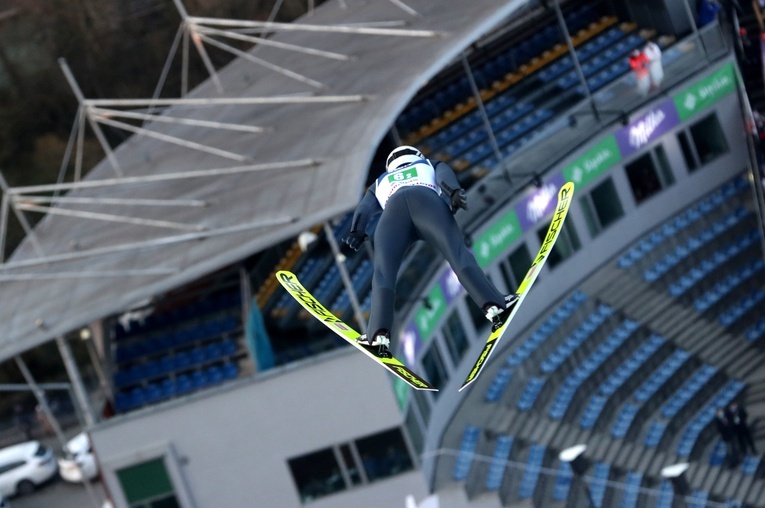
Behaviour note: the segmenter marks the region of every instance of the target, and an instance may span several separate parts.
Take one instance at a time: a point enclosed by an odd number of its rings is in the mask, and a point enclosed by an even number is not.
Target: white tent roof
[[[136,134],[114,151],[122,176],[120,181],[109,159],[103,160],[67,197],[110,198],[105,204],[59,203],[55,208],[141,219],[142,224],[97,220],[97,216],[48,214],[34,230],[37,246],[28,237],[0,271],[0,358],[7,358],[95,320],[127,309],[136,304],[266,248],[352,208],[358,201],[374,151],[402,109],[428,80],[480,36],[494,29],[528,0],[420,0],[406,2],[420,14],[411,16],[390,0],[329,1],[299,23],[323,26],[406,20],[398,29],[437,32],[435,36],[403,36],[280,30],[271,40],[348,55],[348,60],[329,59],[262,45],[248,54],[289,69],[324,85],[320,88],[284,75],[267,71],[240,57],[218,73],[224,92],[219,93],[211,79],[188,95],[195,100],[265,97],[339,98],[342,102],[303,102],[284,104],[175,105],[165,110],[164,115],[266,127],[265,133],[227,131],[156,122],[146,125],[150,130],[243,156],[240,161]],[[119,199],[182,200],[183,206],[124,206]],[[44,188],[12,189],[18,195],[40,195]],[[104,103],[91,101],[89,107],[103,107]],[[27,200],[27,211],[39,205]]]

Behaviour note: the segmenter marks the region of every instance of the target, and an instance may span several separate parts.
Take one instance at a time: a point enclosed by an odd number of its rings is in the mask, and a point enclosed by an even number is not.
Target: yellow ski
[[[571,203],[574,191],[574,185],[571,181],[561,187],[558,194],[558,200],[554,214],[543,243],[531,266],[517,289],[517,293],[519,297],[511,311],[502,325],[491,333],[482,351],[459,390],[463,390],[477,378],[499,341],[502,337],[538,276],[539,272],[545,263],[558,237]]]
[[[384,357],[378,356],[368,349],[355,341],[361,334],[335,316],[308,292],[302,285],[294,274],[288,271],[278,271],[276,277],[285,289],[311,314],[318,319],[334,332],[349,343],[408,384],[418,390],[436,391],[438,390],[394,357]]]

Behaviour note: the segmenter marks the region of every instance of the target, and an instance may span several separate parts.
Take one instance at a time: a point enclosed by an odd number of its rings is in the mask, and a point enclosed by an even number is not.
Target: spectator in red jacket
[[[642,95],[647,95],[650,86],[649,65],[649,60],[645,53],[638,49],[634,49],[630,54],[629,59],[629,63],[634,73],[636,80],[637,91]]]

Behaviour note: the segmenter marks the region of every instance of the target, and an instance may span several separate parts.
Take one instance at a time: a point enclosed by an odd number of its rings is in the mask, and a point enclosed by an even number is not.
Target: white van
[[[51,450],[37,441],[27,442],[0,449],[0,494],[5,497],[30,493],[38,486],[50,479],[57,474],[58,466]]]

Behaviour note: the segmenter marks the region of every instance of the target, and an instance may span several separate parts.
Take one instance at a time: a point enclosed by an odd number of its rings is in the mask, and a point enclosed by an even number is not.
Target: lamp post
[[[564,463],[568,463],[571,468],[575,478],[581,483],[586,493],[591,508],[598,508],[594,500],[589,485],[582,478],[591,465],[590,462],[584,455],[587,449],[587,445],[583,444],[579,444],[563,450],[559,454],[559,460]]]
[[[671,482],[675,494],[682,499],[683,506],[688,506],[688,505],[684,498],[690,493],[690,487],[686,477],[685,473],[690,466],[688,463],[677,463],[663,468],[660,472],[661,476]]]

